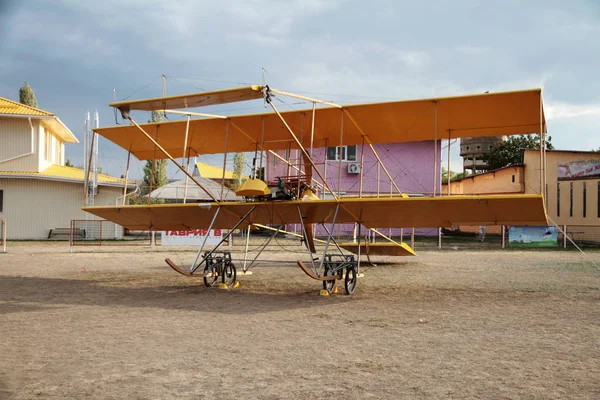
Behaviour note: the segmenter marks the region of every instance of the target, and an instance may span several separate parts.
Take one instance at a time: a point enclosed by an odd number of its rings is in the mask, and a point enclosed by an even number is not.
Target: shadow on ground
[[[116,281],[99,279],[89,280],[2,276],[0,280],[0,303],[0,314],[16,312],[37,311],[48,306],[75,305],[82,305],[108,307],[145,307],[234,314],[253,314],[273,312],[285,310],[316,307],[326,302],[330,305],[360,301],[360,298],[341,294],[324,297],[318,296],[318,290],[266,293],[244,289],[226,290],[204,287],[201,281],[185,285],[170,285],[135,287],[117,287],[110,285]]]

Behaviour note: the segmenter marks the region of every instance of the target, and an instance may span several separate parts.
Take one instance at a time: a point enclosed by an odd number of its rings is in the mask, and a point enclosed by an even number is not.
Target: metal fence
[[[414,240],[416,250],[429,249],[452,249],[456,250],[499,249],[517,247],[509,242],[509,234],[510,226],[496,226],[462,226],[453,229],[439,228],[433,228],[438,234],[423,236],[416,236]],[[557,227],[556,242],[543,247],[548,249],[555,248],[575,248],[575,246],[582,248],[600,248],[600,226],[583,226],[565,225]],[[527,246],[520,245],[519,248],[527,248]]]
[[[0,250],[4,253],[6,253],[6,221],[4,218],[0,218]]]
[[[71,248],[77,246],[95,246],[118,245],[128,245],[151,246],[151,232],[147,231],[130,231],[112,222],[105,220],[72,220],[70,226],[70,244]]]

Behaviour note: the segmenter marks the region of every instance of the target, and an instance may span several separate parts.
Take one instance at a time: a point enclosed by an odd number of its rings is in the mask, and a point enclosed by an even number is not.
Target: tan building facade
[[[568,177],[563,173],[559,174],[559,168],[565,169],[572,165],[589,165],[588,170],[598,169],[600,164],[600,153],[595,152],[577,151],[550,150],[546,152],[545,173],[545,184],[541,176],[540,150],[523,150],[523,164],[466,177],[450,183],[450,195],[466,194],[537,193],[544,192],[547,213],[551,223],[564,227],[577,239],[593,241],[600,241],[600,173],[595,175],[593,171],[588,175],[584,174]],[[448,186],[444,184],[443,194],[448,194]]]
[[[80,210],[84,202],[84,170],[65,166],[65,144],[78,142],[75,136],[54,114],[20,104],[0,97],[0,218],[5,218],[7,225],[7,239],[47,239],[51,229],[62,228],[69,228],[71,219],[93,219],[94,217]],[[125,180],[99,174],[98,179],[98,192],[94,200],[96,205],[113,205],[124,193]],[[110,229],[110,237],[122,236],[123,229]],[[132,183],[128,183],[127,190],[132,190],[136,186]]]

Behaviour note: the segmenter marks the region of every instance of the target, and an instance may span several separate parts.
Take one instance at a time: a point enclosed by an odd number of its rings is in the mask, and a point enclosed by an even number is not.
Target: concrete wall
[[[524,174],[524,168],[520,165],[499,170],[484,174],[480,174],[458,180],[450,183],[450,195],[489,194],[497,194],[524,193],[525,189]],[[448,185],[444,184],[442,190],[443,195],[448,194]]]
[[[434,141],[424,141],[422,142],[396,143],[375,145],[375,150],[395,182],[402,192],[430,195],[434,192]],[[331,188],[336,192],[340,191],[342,195],[351,195],[358,196],[360,191],[360,174],[352,174],[348,172],[348,164],[353,163],[361,164],[362,146],[358,145],[356,161],[326,161],[326,148],[318,148],[313,150],[313,160]],[[376,157],[369,147],[364,146],[364,161],[362,165],[363,177],[362,194],[376,195],[379,191],[381,196],[389,196],[391,191],[397,193],[383,169],[379,167]],[[266,176],[268,181],[275,181],[277,176],[294,176],[298,173],[292,168],[288,168],[287,164],[267,152]],[[438,141],[437,150],[437,160],[438,164],[435,191],[439,195],[441,188],[441,146]],[[343,236],[353,236],[354,225],[345,224],[336,228],[336,234]],[[289,157],[290,162],[297,166],[300,162],[301,156],[299,150],[291,150]],[[415,233],[425,235],[437,235],[437,229],[420,229]],[[397,229],[386,229],[382,232],[387,235],[399,236],[401,230]],[[291,231],[300,232],[299,226],[290,225],[286,228]],[[327,233],[320,227],[316,231],[317,236],[322,236]],[[284,158],[288,156],[286,151],[281,150],[276,153]],[[324,198],[331,198],[330,192],[325,191],[320,195]],[[410,233],[410,227],[406,227],[406,235]],[[362,227],[362,233],[366,235],[367,229]],[[317,174],[313,172],[313,177],[319,180]]]
[[[39,120],[32,119],[30,126],[28,118],[18,118],[4,117],[0,119],[0,171],[8,171],[41,172],[53,164],[64,165],[64,143],[58,138],[50,132],[44,129]],[[33,144],[32,141],[32,126],[33,128]]]
[[[3,211],[0,216],[7,220],[7,239],[46,239],[50,228],[69,228],[71,219],[97,219],[97,218],[81,210],[83,203],[83,183],[72,183],[34,179],[0,178],[0,188],[3,192]],[[95,200],[95,205],[106,205],[115,204],[115,199],[122,195],[123,188],[100,186],[98,195]],[[118,228],[118,235],[122,236],[122,228]],[[112,230],[108,229],[114,237],[114,225]]]
[[[41,125],[38,120],[32,119],[33,133],[33,144],[32,141],[32,129],[27,118],[0,118],[0,171],[18,171],[39,172],[39,162],[38,158],[39,150],[39,144]]]
[[[546,158],[546,174],[547,194],[546,205],[548,216],[559,225],[595,226],[600,225],[600,217],[598,211],[599,201],[600,179],[592,179],[568,181],[558,181],[558,163],[582,160],[600,160],[600,153],[561,151],[548,151]],[[540,152],[533,150],[529,150],[524,152],[525,172],[525,193],[540,193]],[[586,196],[586,209],[584,218],[584,187]],[[571,216],[571,197],[572,198],[573,212]],[[560,187],[560,202],[557,194]]]
[[[429,195],[435,190],[433,184],[434,145],[432,140],[423,142],[395,143],[373,146],[392,177],[401,190],[406,193],[421,193]],[[334,191],[340,190],[342,194],[351,195],[358,195],[360,186],[360,174],[348,174],[348,163],[360,163],[362,150],[360,144],[357,148],[357,161],[325,161],[326,148],[313,149],[313,158],[320,173],[326,177],[327,182]],[[390,193],[390,180],[385,173],[382,168],[378,168],[376,158],[368,146],[365,146],[364,164],[362,165],[363,175],[363,194],[375,194],[379,191],[382,195]],[[266,175],[268,180],[274,181],[277,176],[288,176],[288,166],[283,162],[267,152],[267,162]],[[438,175],[436,193],[440,192],[441,161],[440,143],[438,143]],[[301,155],[298,150],[291,150],[290,161],[297,166]],[[289,168],[289,175],[296,175],[296,170]],[[285,156],[285,151],[281,150],[277,152],[281,157]],[[318,178],[315,172],[313,177]]]

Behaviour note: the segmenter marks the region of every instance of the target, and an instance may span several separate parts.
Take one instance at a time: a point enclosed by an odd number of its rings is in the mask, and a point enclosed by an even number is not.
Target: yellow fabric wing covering
[[[446,227],[464,225],[548,225],[542,195],[490,195],[488,196],[459,196],[408,198],[352,198],[339,200],[340,206],[336,222],[341,223],[362,222],[367,228],[434,227]],[[180,204],[83,207],[85,211],[133,230],[182,230],[208,228],[217,209],[222,208],[213,227],[224,229],[231,228],[254,206],[254,211],[241,227],[245,227],[250,223],[273,225],[300,223],[297,206],[299,206],[306,224],[331,223],[336,209],[337,200],[321,200],[319,201],[278,201],[247,203],[226,203]]]
[[[545,128],[540,88],[522,91],[484,94],[456,97],[351,105],[342,108],[326,107],[316,109],[313,147],[337,146],[342,145],[358,145],[363,143],[363,132],[367,137],[367,142],[374,144],[491,136],[538,133]],[[226,118],[207,118],[191,120],[186,155],[203,154],[216,154],[253,151],[262,143],[264,121],[264,150],[282,150],[288,148],[292,140],[289,133],[275,113],[261,114],[230,116]],[[97,133],[125,149],[141,160],[168,158],[136,127],[130,125],[94,129]],[[187,121],[179,121],[140,125],[173,157],[182,157]],[[309,147],[311,142],[312,109],[282,112],[283,117],[301,141],[304,147]],[[340,135],[343,117],[343,134]]]
[[[416,254],[412,248],[405,243],[386,242],[380,243],[369,243],[361,242],[360,249],[361,255],[366,256],[366,255],[373,256],[416,256]],[[358,243],[339,243],[340,247],[353,253],[358,255]]]
[[[237,102],[264,98],[260,86],[256,85],[252,86],[230,89],[208,92],[194,93],[156,98],[116,102],[110,104],[111,107],[149,111],[158,110],[192,108]]]

